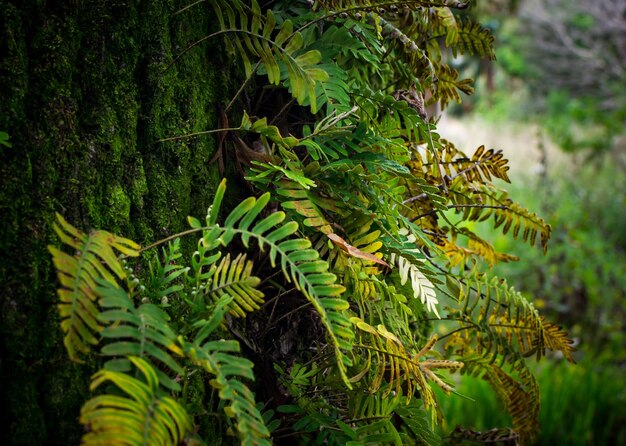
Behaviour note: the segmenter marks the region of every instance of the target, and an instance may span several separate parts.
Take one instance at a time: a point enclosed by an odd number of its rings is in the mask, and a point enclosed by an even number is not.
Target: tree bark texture
[[[174,14],[190,2],[175,0],[0,0],[0,130],[10,133],[12,148],[0,146],[0,254],[0,408],[0,443],[20,445],[77,445],[82,432],[77,420],[82,403],[88,398],[88,382],[94,366],[70,364],[64,350],[55,304],[56,279],[46,246],[59,243],[52,230],[55,212],[62,213],[69,222],[82,229],[101,228],[124,235],[142,244],[184,230],[186,215],[203,216],[219,179],[217,169],[209,164],[215,150],[214,138],[207,137],[155,143],[162,138],[217,128],[217,106],[227,100],[230,87],[219,41],[204,43],[169,65],[189,44],[215,30],[208,5],[200,4],[179,14]]]

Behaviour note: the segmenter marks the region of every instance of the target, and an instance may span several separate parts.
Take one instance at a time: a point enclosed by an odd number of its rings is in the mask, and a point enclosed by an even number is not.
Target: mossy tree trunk
[[[230,90],[224,68],[226,62],[218,40],[193,49],[173,65],[168,66],[185,47],[213,30],[209,6],[200,4],[180,14],[174,13],[191,2],[175,0],[58,0],[0,0],[0,130],[10,133],[12,148],[0,146],[0,211],[1,219],[0,248],[0,333],[0,405],[3,413],[0,428],[4,443],[29,445],[78,444],[81,433],[77,418],[88,391],[89,368],[68,363],[63,346],[55,306],[56,280],[46,245],[58,243],[51,229],[55,210],[79,228],[104,228],[143,243],[183,230],[186,215],[203,215],[218,180],[218,170],[209,164],[216,146],[212,137],[156,144],[159,138],[217,128],[217,108]]]

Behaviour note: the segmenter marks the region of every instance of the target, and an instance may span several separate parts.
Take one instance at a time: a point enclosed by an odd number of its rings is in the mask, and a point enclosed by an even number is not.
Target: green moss
[[[70,2],[0,1],[0,128],[9,132],[14,147],[3,147],[0,168],[0,252],[20,254],[9,262],[0,262],[0,404],[8,415],[0,419],[0,431],[11,433],[8,444],[77,444],[82,431],[76,417],[88,394],[89,367],[79,367],[67,361],[54,304],[56,281],[46,245],[58,243],[50,225],[56,210],[77,227],[106,229],[145,243],[184,229],[186,215],[204,215],[220,175],[209,162],[216,148],[212,137],[159,144],[156,139],[217,127],[217,103],[225,101],[230,89],[218,41],[190,52],[170,68],[169,63],[188,43],[209,33],[212,25],[209,9],[198,6],[189,14],[171,15],[188,2],[182,1],[99,0]]]
[[[114,220],[119,219],[128,221],[130,215],[131,201],[127,194],[124,191],[121,186],[118,185],[108,186],[108,203],[107,208],[108,218]]]

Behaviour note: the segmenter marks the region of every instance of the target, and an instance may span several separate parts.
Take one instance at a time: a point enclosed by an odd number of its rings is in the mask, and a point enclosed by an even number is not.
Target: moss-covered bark
[[[81,228],[105,228],[144,243],[183,229],[186,215],[202,215],[218,180],[217,170],[208,164],[215,150],[213,139],[205,138],[158,144],[157,139],[216,127],[216,109],[229,89],[223,67],[225,60],[216,41],[192,50],[171,67],[167,66],[189,43],[212,31],[210,8],[200,3],[184,14],[172,14],[188,3],[176,0],[67,0],[63,1],[19,0],[0,2],[0,130],[9,132],[14,147],[0,147],[0,250],[2,257],[0,264],[0,405],[3,413],[0,431],[9,444],[77,444],[81,434],[77,419],[80,406],[85,399],[90,371],[69,363],[64,352],[55,309],[55,279],[46,245],[57,242],[50,228],[56,210]]]

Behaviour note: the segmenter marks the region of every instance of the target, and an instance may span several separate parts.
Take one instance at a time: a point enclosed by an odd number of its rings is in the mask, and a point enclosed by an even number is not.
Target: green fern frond
[[[281,197],[285,197],[284,199],[290,201],[281,201],[281,206],[288,211],[293,211],[304,218],[303,222],[304,226],[312,228],[325,234],[333,233],[333,229],[320,208],[316,205],[315,201],[320,202],[315,196],[312,191],[304,189],[296,182],[281,179],[275,192]]]
[[[233,297],[225,295],[216,303],[217,311],[213,313],[211,319],[198,321],[194,326],[199,329],[193,343],[182,342],[184,355],[212,375],[210,385],[218,390],[220,399],[230,404],[223,408],[227,416],[236,420],[236,430],[242,444],[259,445],[267,446],[272,443],[268,440],[270,433],[263,417],[256,403],[254,394],[240,379],[254,380],[253,363],[247,359],[234,355],[240,352],[240,346],[237,341],[220,339],[221,340],[203,342],[223,320],[227,308]]]
[[[92,378],[90,389],[94,390],[102,384],[108,382],[114,384],[125,396],[106,394],[94,397],[85,403],[81,410],[80,421],[89,431],[82,437],[82,445],[143,445],[154,444],[175,446],[182,443],[186,435],[192,431],[192,421],[183,407],[173,399],[159,394],[159,379],[151,365],[142,359],[132,356],[128,358],[141,373],[143,380],[133,378],[123,373],[107,370],[100,370]]]
[[[269,202],[270,194],[266,193],[257,199],[252,196],[240,203],[226,218],[222,226],[216,228],[210,236],[224,246],[228,245],[234,237],[239,236],[244,246],[248,247],[251,239],[256,240],[261,251],[268,249],[268,253],[271,265],[275,268],[278,262],[286,280],[294,283],[295,287],[310,301],[321,320],[337,359],[337,365],[344,382],[350,387],[346,373],[351,360],[342,352],[351,350],[351,341],[354,335],[351,329],[351,324],[344,313],[350,305],[339,296],[346,290],[343,286],[336,284],[336,276],[328,271],[329,267],[328,263],[319,259],[319,253],[312,248],[310,240],[299,238],[290,238],[298,229],[298,224],[293,221],[283,224],[285,212],[275,212],[252,225]],[[219,211],[219,206],[226,186],[224,179],[220,184],[216,196],[219,200],[214,201],[207,221],[213,221],[212,216]]]
[[[126,256],[138,256],[139,245],[132,241],[104,231],[95,231],[87,235],[69,224],[61,215],[57,214],[57,222],[54,229],[62,243],[77,251],[73,256],[66,253],[53,246],[48,246],[48,250],[52,254],[53,260],[61,286],[57,291],[60,302],[57,306],[61,320],[61,327],[64,333],[64,344],[71,360],[78,362],[83,362],[79,355],[89,353],[91,345],[95,345],[99,342],[95,335],[103,328],[98,321],[99,310],[96,305],[97,296],[94,291],[99,278],[109,282],[113,287],[117,287],[117,281],[125,279],[127,274],[114,249]]]
[[[100,298],[98,302],[103,311],[98,315],[98,320],[107,326],[100,333],[101,337],[110,341],[100,349],[103,356],[115,358],[105,363],[105,368],[119,372],[129,372],[131,368],[129,357],[136,357],[150,364],[156,374],[161,385],[172,391],[181,391],[177,378],[183,377],[184,371],[172,354],[182,358],[183,353],[177,342],[177,335],[168,325],[169,316],[155,304],[147,303],[136,308],[125,290],[116,287],[106,281],[100,280],[95,292]],[[166,368],[169,372],[165,373],[161,368]]]
[[[320,64],[319,68],[325,71],[329,76],[328,80],[317,82],[315,91],[316,103],[319,110],[326,105],[326,113],[330,114],[336,111],[343,112],[350,110],[352,107],[350,93],[351,90],[347,83],[349,79],[347,72],[336,65],[330,64]],[[304,104],[306,106],[308,101],[308,97]]]
[[[251,76],[254,70],[251,58],[261,63],[270,83],[278,86],[283,79],[300,105],[308,98],[313,114],[317,111],[315,88],[316,81],[328,81],[328,73],[316,66],[321,61],[321,54],[316,50],[302,52],[303,38],[300,32],[294,32],[292,22],[286,19],[279,25],[273,12],[269,8],[264,16],[257,1],[250,0],[250,8],[246,7],[239,1],[218,0],[210,2],[219,21],[220,31],[213,35],[227,34],[229,38],[225,39],[227,49],[233,54],[237,54],[242,60],[247,77]]]
[[[149,278],[145,283],[146,288],[145,295],[153,303],[161,303],[166,304],[169,296],[182,290],[183,286],[181,282],[182,276],[189,271],[176,262],[183,256],[180,249],[180,239],[176,239],[167,245],[167,249],[163,249],[162,255],[163,261],[157,255],[149,263]]]
[[[260,183],[269,183],[284,177],[297,183],[304,189],[309,189],[316,186],[315,182],[303,174],[300,161],[291,162],[285,162],[286,167],[269,163],[253,162],[254,167],[250,170],[257,175],[252,176],[252,175],[245,177],[248,181]]]
[[[400,404],[394,411],[399,417],[403,424],[402,428],[402,433],[408,431],[410,439],[417,439],[417,444],[426,446],[440,446],[442,443],[442,439],[433,428],[426,412],[419,406],[417,401],[412,401],[407,404]],[[403,443],[408,444],[410,440]]]
[[[243,444],[271,446],[269,439],[270,433],[260,412],[256,405],[255,397],[248,387],[240,381],[238,377],[244,375],[249,378],[253,378],[252,367],[253,363],[245,359],[230,354],[225,352],[239,351],[238,343],[234,341],[213,341],[213,343],[208,343],[196,352],[197,363],[204,366],[207,371],[216,377],[210,381],[211,386],[218,390],[220,399],[231,403],[223,409],[227,416],[236,420],[236,431]],[[236,378],[228,378],[232,374]]]
[[[268,139],[282,147],[287,149],[291,149],[299,144],[299,140],[292,136],[282,136],[279,129],[275,126],[267,124],[267,117],[257,119],[253,122],[245,110],[242,117],[241,123],[239,129],[258,134]]]

